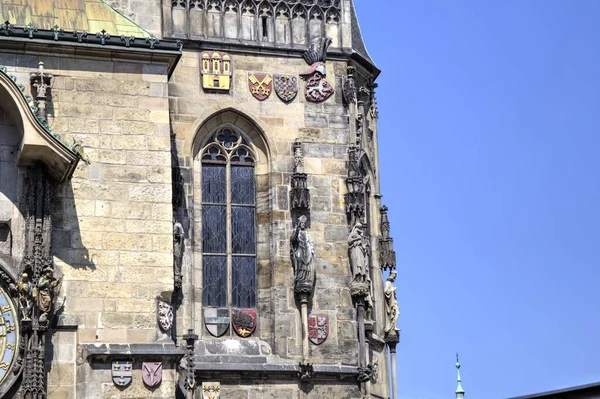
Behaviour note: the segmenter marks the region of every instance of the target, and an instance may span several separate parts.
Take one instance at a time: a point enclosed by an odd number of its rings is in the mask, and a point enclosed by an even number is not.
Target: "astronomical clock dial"
[[[0,287],[0,370],[0,385],[4,381],[12,364],[16,359],[16,355],[18,348],[18,333],[17,310],[9,296],[4,289]]]

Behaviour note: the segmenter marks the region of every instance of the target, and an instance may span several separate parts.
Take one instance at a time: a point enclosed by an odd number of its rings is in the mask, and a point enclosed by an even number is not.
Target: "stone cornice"
[[[112,35],[108,32],[64,31],[56,27],[52,30],[38,29],[31,26],[15,26],[6,22],[0,25],[0,50],[35,52],[49,52],[56,54],[84,58],[104,58],[126,60],[148,61],[154,63],[168,63],[169,77],[180,57],[183,44],[178,40],[165,40],[156,38],[152,36],[147,38],[121,35]]]

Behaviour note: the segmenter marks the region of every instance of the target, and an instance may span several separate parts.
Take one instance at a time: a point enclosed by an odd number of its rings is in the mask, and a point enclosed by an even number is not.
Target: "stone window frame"
[[[239,131],[255,155],[254,175],[255,179],[256,257],[256,330],[250,338],[263,338],[269,336],[273,326],[263,321],[270,319],[271,309],[265,306],[265,298],[270,298],[272,286],[271,270],[272,264],[271,254],[273,197],[275,193],[271,180],[271,146],[260,119],[254,119],[242,110],[228,107],[217,111],[211,110],[198,120],[194,129],[195,133],[190,147],[192,172],[191,196],[193,220],[192,228],[193,264],[193,278],[194,294],[193,316],[195,329],[205,338],[215,339],[204,326],[202,296],[203,278],[202,255],[202,209],[201,174],[202,164],[199,153],[212,139],[215,132],[227,125]],[[221,338],[226,339],[242,339],[231,329]]]
[[[223,165],[225,169],[225,211],[225,227],[226,247],[224,252],[214,253],[206,253],[200,243],[202,256],[226,256],[226,304],[222,307],[231,309],[236,307],[233,303],[233,260],[234,256],[253,258],[255,262],[254,299],[254,306],[249,308],[255,309],[257,300],[256,289],[257,248],[256,239],[257,222],[256,217],[256,176],[255,172],[256,156],[241,130],[232,124],[227,123],[218,127],[211,136],[212,140],[207,141],[197,156],[202,167],[206,165]],[[254,212],[253,222],[254,244],[254,254],[246,253],[237,254],[233,252],[233,238],[232,231],[233,227],[232,210],[233,206],[241,206],[251,208]],[[253,204],[234,204],[232,200],[232,183],[231,168],[237,165],[252,166],[254,188],[254,199]],[[230,148],[220,142],[219,135],[230,132],[238,136],[237,143]],[[241,162],[233,160],[238,150],[245,150],[252,162]],[[203,215],[204,206],[208,204],[202,197],[203,176],[201,171],[200,178],[200,214]],[[204,159],[210,149],[216,149],[219,153],[218,158],[224,158],[224,160],[216,160]],[[204,220],[202,218],[201,229],[198,233],[202,244]],[[206,306],[203,302],[203,307],[221,307],[213,305]]]

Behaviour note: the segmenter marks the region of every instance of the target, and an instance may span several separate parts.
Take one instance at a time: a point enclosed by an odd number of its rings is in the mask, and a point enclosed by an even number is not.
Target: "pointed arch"
[[[260,3],[258,8],[259,28],[258,30],[259,34],[259,40],[263,41],[274,42],[274,18],[275,12],[274,7],[269,1],[265,0]]]
[[[256,164],[270,164],[271,158],[270,144],[265,133],[266,129],[266,125],[257,118],[252,116],[249,112],[240,110],[239,108],[229,107],[217,110],[213,109],[208,111],[198,119],[194,127],[194,136],[191,145],[191,154],[195,157],[201,149],[210,138],[210,134],[214,132],[217,127],[227,123],[235,125],[242,131],[249,141],[251,146],[256,152],[258,158]]]
[[[325,17],[325,35],[333,40],[331,46],[339,48],[341,41],[341,36],[340,21],[341,17],[339,12],[335,7],[330,7],[327,11]]]
[[[241,39],[246,40],[257,40],[256,27],[256,23],[257,7],[256,3],[252,0],[247,0],[242,3],[240,8],[241,16]]]
[[[305,6],[301,4],[297,4],[292,11],[292,38],[293,44],[308,44],[308,34],[307,30],[308,22],[308,14],[307,10]]]
[[[309,40],[324,36],[325,28],[325,13],[321,7],[317,5],[312,6],[310,9],[308,21]]]
[[[285,3],[281,2],[276,6],[275,13],[275,38],[277,43],[291,44],[292,41],[291,36],[291,11],[289,6]]]

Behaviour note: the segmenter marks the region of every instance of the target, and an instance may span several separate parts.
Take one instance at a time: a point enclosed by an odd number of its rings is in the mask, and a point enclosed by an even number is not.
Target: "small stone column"
[[[358,381],[364,383],[370,380],[371,374],[368,364],[368,358],[366,350],[365,318],[365,312],[366,300],[370,293],[370,286],[368,282],[358,281],[354,280],[350,286],[351,295],[356,305],[358,324],[359,346],[359,372]]]
[[[392,332],[388,334],[385,339],[387,345],[391,356],[391,369],[392,377],[391,375],[392,393],[392,399],[397,399],[397,381],[396,358],[396,347],[400,340],[400,331],[397,329]]]

